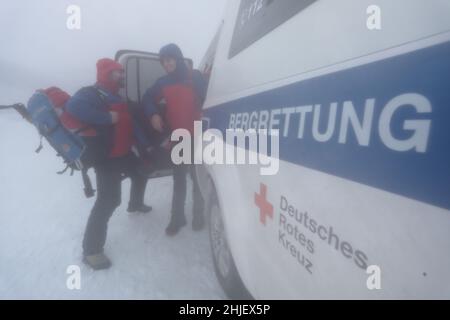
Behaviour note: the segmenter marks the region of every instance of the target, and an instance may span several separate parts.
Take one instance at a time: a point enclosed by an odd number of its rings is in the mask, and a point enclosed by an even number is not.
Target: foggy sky
[[[95,83],[95,63],[100,58],[107,57],[114,58],[115,53],[121,49],[130,49],[154,52],[158,52],[162,45],[172,42],[179,44],[185,55],[193,59],[196,66],[201,60],[222,19],[226,0],[67,0],[0,0],[0,104],[7,104],[15,102],[26,102],[35,89],[56,85],[72,94],[83,86]],[[81,9],[81,30],[70,31],[66,26],[68,15],[65,11],[69,5],[78,5]]]

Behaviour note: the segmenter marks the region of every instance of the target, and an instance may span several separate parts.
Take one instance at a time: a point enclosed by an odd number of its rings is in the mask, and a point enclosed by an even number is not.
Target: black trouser
[[[103,248],[106,240],[108,222],[114,211],[121,204],[121,184],[123,175],[130,177],[131,181],[130,200],[129,204],[130,206],[143,204],[143,200],[147,182],[147,178],[138,174],[138,159],[131,153],[125,157],[109,159],[106,163],[94,167],[96,173],[97,189],[97,198],[87,223],[83,241],[83,247],[84,255],[88,255],[97,254],[103,252]]]
[[[193,182],[193,215],[199,215],[203,214],[203,210],[204,202],[199,188],[194,165],[185,164],[173,165],[173,175],[174,183],[172,205],[172,219],[184,219],[184,209],[186,197],[186,178],[188,173],[190,174]]]

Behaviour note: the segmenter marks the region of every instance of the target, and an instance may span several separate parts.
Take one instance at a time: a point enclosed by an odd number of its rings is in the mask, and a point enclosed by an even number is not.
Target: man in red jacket
[[[156,81],[155,85],[146,92],[143,98],[144,109],[154,129],[161,132],[166,128],[171,131],[182,128],[188,130],[193,137],[194,122],[201,119],[201,109],[206,93],[206,83],[200,71],[189,69],[180,49],[176,44],[170,44],[160,49],[160,62],[168,74]],[[204,224],[203,209],[204,203],[198,185],[193,164],[180,164],[174,166],[173,174],[174,184],[171,214],[171,220],[165,231],[168,236],[174,236],[186,223],[184,211],[186,192],[186,177],[189,172],[193,181],[193,217],[192,226],[195,231],[203,229]],[[157,105],[164,99],[166,106],[162,116],[159,112]]]
[[[133,134],[133,122],[127,106],[118,93],[124,82],[124,74],[123,67],[112,59],[102,59],[97,62],[97,82],[95,86],[82,88],[67,102],[66,111],[79,120],[85,128],[82,133],[87,146],[86,156],[82,160],[85,165],[94,166],[97,182],[97,198],[87,224],[83,242],[83,248],[84,262],[94,269],[103,269],[111,267],[111,262],[102,251],[106,240],[108,222],[114,211],[121,204],[121,188],[122,176],[127,176],[131,178],[131,184],[130,201],[128,207],[128,212],[148,212],[152,209],[143,203],[147,179],[138,172],[138,160],[131,150],[136,135]]]

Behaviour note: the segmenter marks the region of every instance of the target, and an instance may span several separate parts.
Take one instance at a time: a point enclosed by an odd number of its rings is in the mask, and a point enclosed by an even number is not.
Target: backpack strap
[[[95,194],[95,190],[93,189],[91,181],[87,173],[88,168],[83,168],[81,171],[84,187],[84,192],[86,197],[89,198],[93,197]]]
[[[87,87],[90,88],[94,91],[96,95],[102,103],[104,107],[108,108],[110,104],[107,100],[107,93],[106,93],[101,89],[94,85],[95,86]]]
[[[79,134],[88,130],[92,129],[92,126],[88,125],[86,125],[78,129],[73,132],[74,134],[79,135]]]
[[[35,151],[35,153],[39,153],[43,148],[43,142],[42,144],[43,136],[44,135],[40,134],[40,141],[39,145]]]
[[[65,173],[70,167],[71,166],[67,164],[65,168],[62,170],[57,172],[58,175],[61,175]]]

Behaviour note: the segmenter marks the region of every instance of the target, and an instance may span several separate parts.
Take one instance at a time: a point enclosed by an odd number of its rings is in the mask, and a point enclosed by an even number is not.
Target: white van
[[[279,172],[272,176],[262,176],[257,165],[199,165],[197,172],[210,216],[210,232],[213,256],[218,277],[226,292],[233,297],[253,297],[259,299],[307,299],[450,298],[450,95],[450,2],[446,0],[282,0],[229,0],[222,26],[200,67],[210,74],[208,94],[204,107],[204,116],[210,126],[224,133],[226,129],[278,129],[280,137]]]

